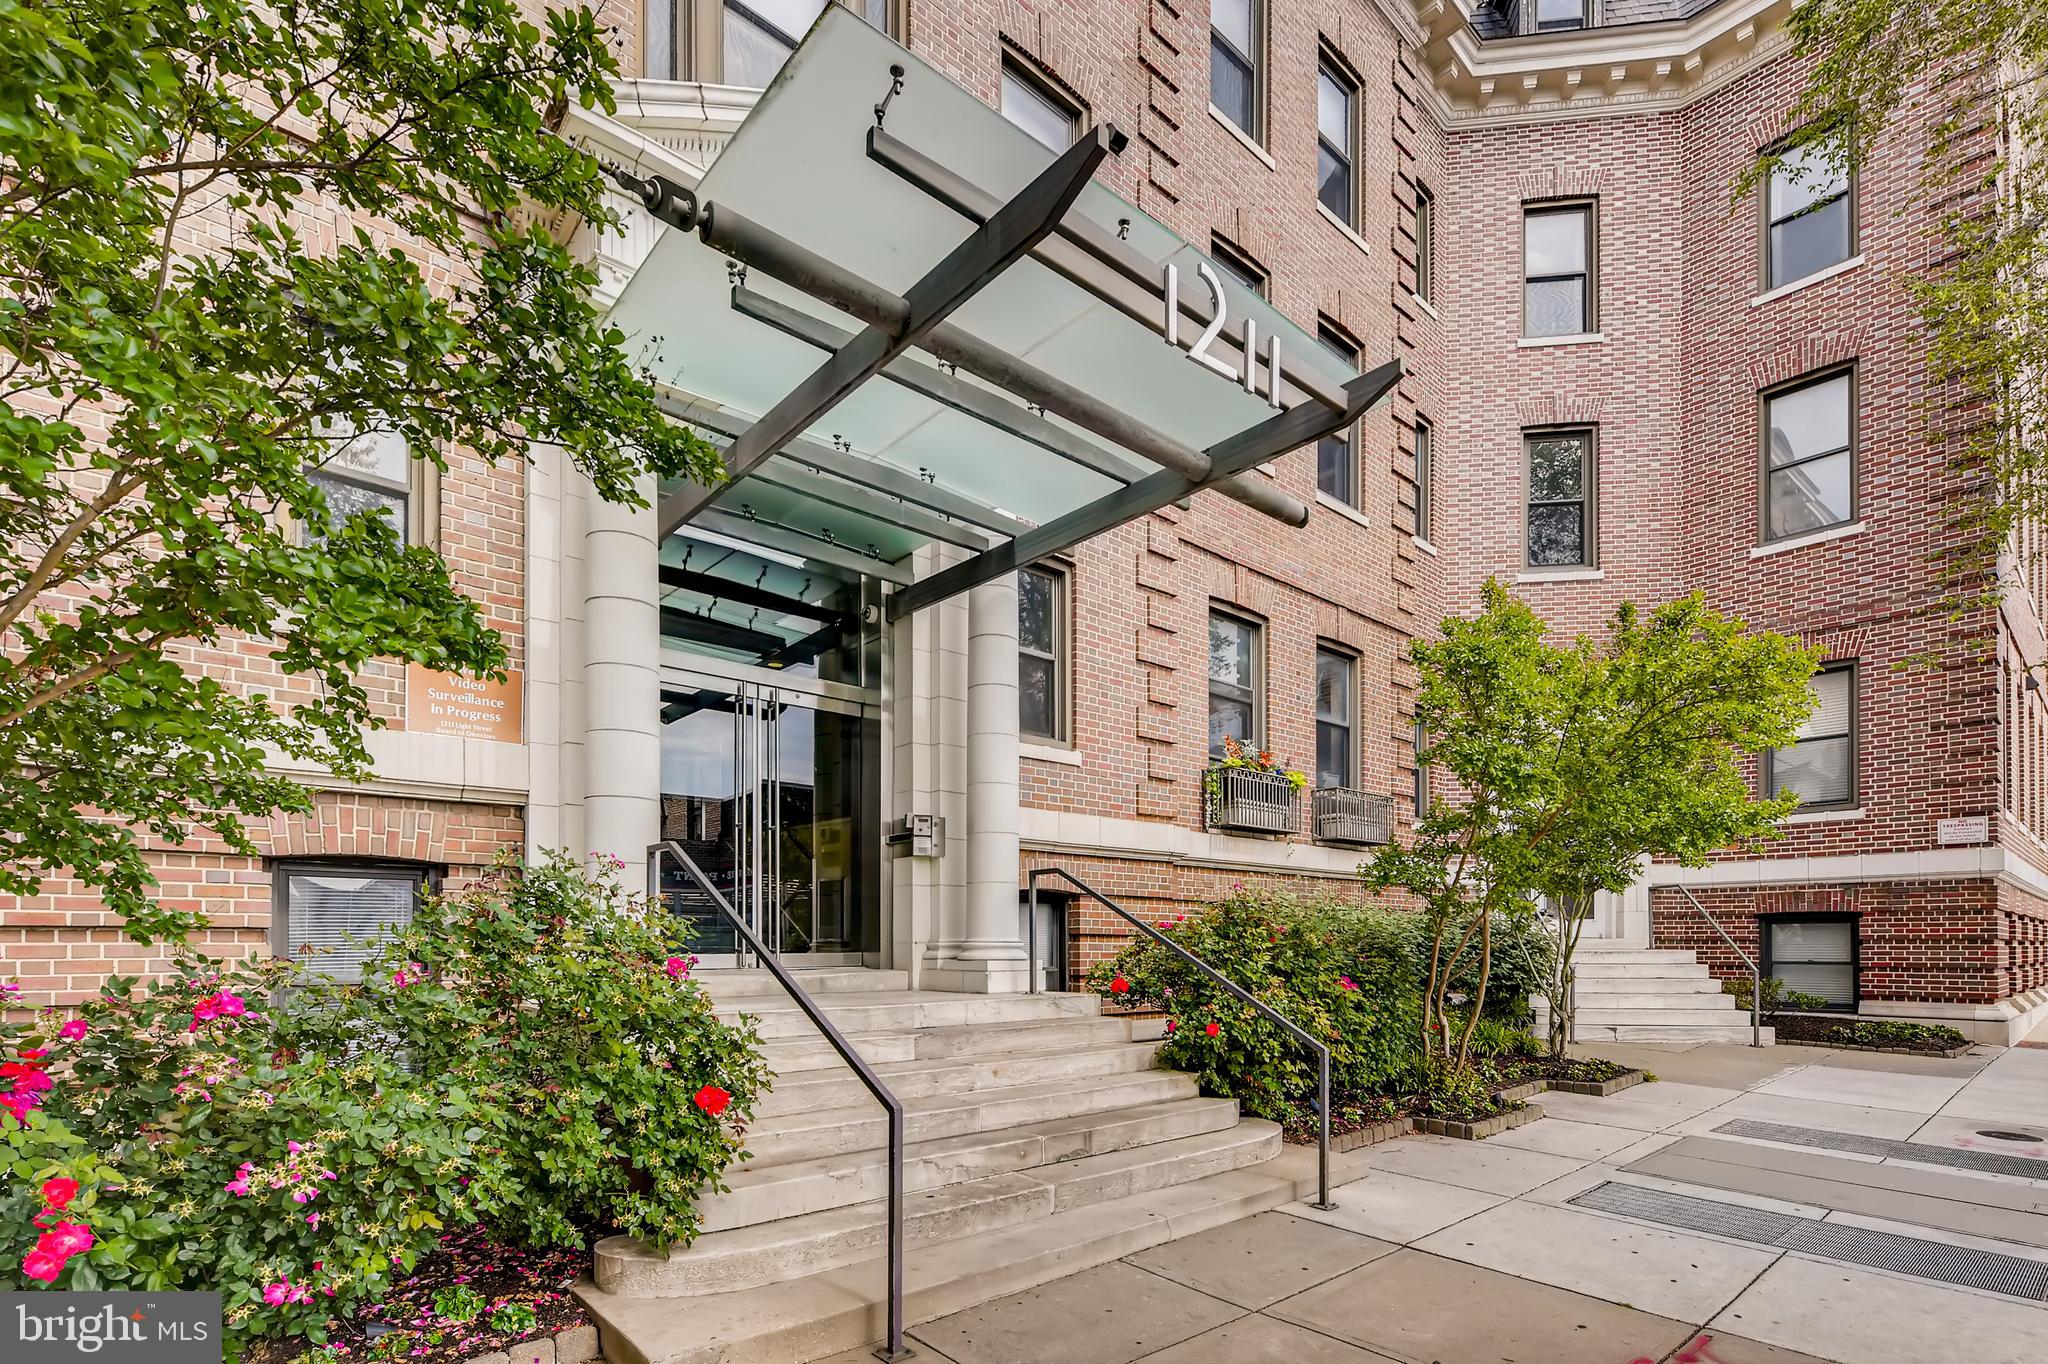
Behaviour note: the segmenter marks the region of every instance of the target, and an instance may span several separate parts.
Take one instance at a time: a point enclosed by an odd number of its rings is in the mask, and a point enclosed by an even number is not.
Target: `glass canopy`
[[[844,571],[865,562],[885,580],[908,581],[901,562],[922,544],[942,538],[969,552],[1112,495],[1160,467],[915,349],[898,362],[983,391],[1016,420],[993,422],[882,374],[868,379],[811,428],[691,515],[692,524]],[[905,73],[886,110],[886,134],[1002,203],[1050,167],[1056,154],[843,7],[829,4],[696,189],[698,203],[737,213],[877,287],[902,296],[978,226],[869,154],[867,139],[897,66]],[[1202,451],[1276,415],[1267,398],[1189,353],[1212,310],[1207,279],[1217,279],[1232,327],[1255,325],[1260,359],[1275,340],[1293,383],[1281,395],[1290,405],[1318,401],[1298,389],[1306,381],[1329,395],[1357,374],[1255,294],[1205,266],[1208,258],[1099,182],[1088,183],[1064,221],[1087,220],[1159,271],[1172,263],[1185,307],[1174,343],[1161,334],[1165,309],[1152,285],[1153,326],[1030,256],[1008,267],[949,317],[955,327],[1177,442]],[[665,231],[612,310],[641,362],[674,391],[681,411],[717,412],[724,431],[706,427],[721,444],[779,401],[830,357],[830,351],[740,311],[736,290],[783,305],[842,338],[861,332],[864,323],[758,271],[744,272],[689,231]]]

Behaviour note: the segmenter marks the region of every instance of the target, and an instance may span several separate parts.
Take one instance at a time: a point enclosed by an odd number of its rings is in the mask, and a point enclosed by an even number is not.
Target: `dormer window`
[[[1534,30],[1538,32],[1562,31],[1587,27],[1590,21],[1589,10],[1590,0],[1535,0],[1534,7],[1535,18]]]

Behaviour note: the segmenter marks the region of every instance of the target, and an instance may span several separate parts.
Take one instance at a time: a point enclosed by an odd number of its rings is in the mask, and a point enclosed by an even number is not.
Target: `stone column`
[[[1005,992],[1026,989],[1025,955],[1018,933],[1020,834],[1017,576],[1012,574],[970,590],[969,601],[966,806],[967,872],[965,931],[955,956],[965,989]]]
[[[584,748],[583,823],[585,852],[614,854],[628,864],[623,883],[634,888],[643,883],[646,848],[658,836],[660,782],[658,558],[652,478],[641,490],[648,504],[637,509],[590,499],[585,544],[587,568],[583,618],[583,683],[586,723]]]

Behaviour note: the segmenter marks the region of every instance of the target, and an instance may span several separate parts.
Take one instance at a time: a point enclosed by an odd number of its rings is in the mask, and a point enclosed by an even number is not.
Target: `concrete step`
[[[875,991],[824,994],[813,998],[843,1033],[852,1034],[1099,1016],[1100,998],[1092,994],[1054,993],[1035,995],[974,995],[928,991]],[[763,1041],[816,1035],[815,1027],[789,997],[764,995],[741,1004],[717,1003],[717,1015],[730,1022],[744,1016],[752,1018]]]
[[[988,1056],[1100,1046],[1137,1039],[1134,1020],[1086,1015],[1063,1015],[1049,1019],[1033,1019],[1009,1023],[985,1023],[894,1032],[868,1032],[848,1035],[849,1042],[871,1064],[951,1057]],[[764,1042],[764,1054],[775,1075],[790,1075],[813,1070],[841,1068],[844,1064],[830,1044],[814,1032],[807,1036],[783,1038]]]
[[[1175,1071],[1146,1071],[1006,1087],[962,1095],[945,1094],[906,1101],[906,1143],[1006,1129],[1056,1118],[1195,1097],[1199,1089],[1194,1077]],[[862,1105],[775,1116],[758,1123],[748,1134],[747,1144],[756,1165],[764,1166],[884,1147],[887,1137],[887,1118],[872,1100]]]
[[[1726,1001],[1726,1007],[1619,1008],[1587,1007],[1582,999],[1574,1020],[1581,1033],[1588,1027],[1643,1026],[1726,1026],[1749,1016],[1735,1010],[1732,998],[1726,996],[1710,997]]]
[[[1702,969],[1697,975],[1680,975],[1578,974],[1574,986],[1579,996],[1651,993],[1690,994],[1722,994],[1720,983]]]
[[[801,968],[791,971],[798,984],[810,995],[881,991],[904,992],[909,990],[908,971],[846,967],[842,968]],[[788,996],[770,971],[763,968],[732,969],[720,968],[694,971],[691,978],[708,990],[716,1001],[750,1000],[763,996]]]
[[[1748,1022],[1721,1025],[1675,1024],[1640,1025],[1636,1024],[1589,1024],[1581,1020],[1575,1024],[1574,1040],[1584,1042],[1650,1043],[1671,1042],[1719,1042],[1749,1046],[1753,1038]],[[1774,1031],[1769,1025],[1761,1029],[1762,1045],[1774,1045]]]
[[[1194,1098],[1048,1120],[1000,1131],[907,1144],[904,1170],[905,1190],[916,1191],[1230,1129],[1238,1122],[1233,1099]],[[741,1165],[727,1173],[728,1190],[707,1195],[697,1203],[706,1233],[880,1199],[887,1193],[887,1171],[881,1150],[869,1150],[771,1166]]]
[[[1589,965],[1677,965],[1691,967],[1697,964],[1696,954],[1688,949],[1595,948],[1582,944],[1574,955],[1574,968],[1582,970]]]
[[[1280,1130],[1270,1122],[1246,1122],[1227,1130],[906,1194],[904,1213],[905,1247],[957,1242],[1067,1211],[1170,1187],[1258,1164],[1279,1154]],[[597,1288],[620,1296],[669,1298],[728,1293],[850,1264],[883,1252],[886,1235],[886,1201],[879,1200],[701,1236],[689,1249],[664,1255],[627,1236],[607,1238],[596,1247],[593,1274]]]
[[[901,1100],[1003,1088],[1075,1078],[1128,1073],[1150,1069],[1162,1043],[1115,1042],[1108,1046],[891,1062],[875,1066],[884,1084]],[[866,1088],[848,1067],[833,1071],[810,1071],[779,1078],[756,1108],[757,1120],[785,1114],[853,1106],[872,1101]]]
[[[905,1255],[905,1319],[910,1324],[927,1321],[1191,1234],[1242,1219],[1314,1194],[1313,1155],[1292,1148],[1270,1162],[1037,1218],[968,1239],[915,1247]],[[582,1282],[575,1291],[598,1324],[608,1364],[803,1364],[883,1338],[886,1319],[886,1263],[880,1256],[819,1274],[732,1293],[674,1298],[629,1298]]]
[[[1612,993],[1590,992],[1581,989],[1576,997],[1581,1015],[1591,1010],[1603,1013],[1627,1011],[1688,1011],[1736,1012],[1738,1007],[1733,997],[1717,991],[1709,992],[1699,991],[1644,993]]]

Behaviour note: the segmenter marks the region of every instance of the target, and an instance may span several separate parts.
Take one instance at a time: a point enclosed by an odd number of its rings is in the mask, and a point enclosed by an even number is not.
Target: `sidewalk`
[[[1950,1059],[1711,1045],[1683,1048],[1597,1047],[1586,1050],[1653,1070],[1662,1080],[1607,1099],[1551,1094],[1538,1100],[1550,1116],[1480,1144],[1417,1136],[1372,1149],[1369,1176],[1338,1189],[1334,1213],[1297,1205],[1178,1241],[914,1328],[918,1351],[934,1364],[1506,1364],[1939,1364],[2039,1364],[2048,1325],[2048,1053],[2016,1050]],[[1873,1244],[1930,1272],[2000,1284],[2003,1292],[1850,1262]],[[1675,1207],[1730,1234],[1659,1223]],[[1630,1215],[1572,1202],[1630,1206]],[[856,1351],[831,1364],[861,1364]]]

